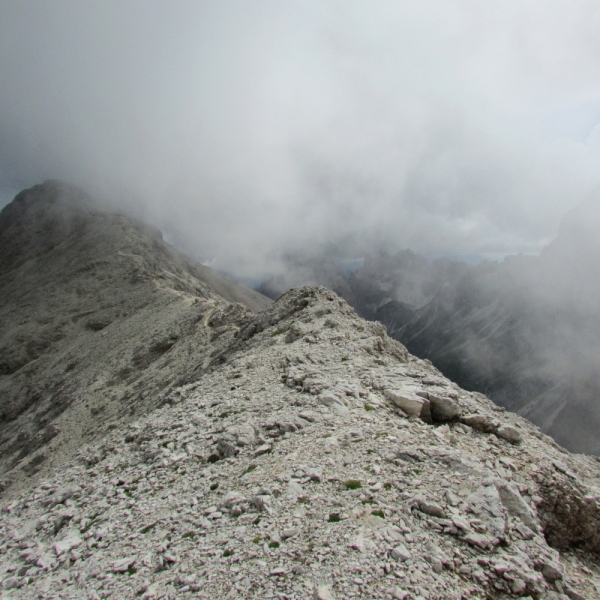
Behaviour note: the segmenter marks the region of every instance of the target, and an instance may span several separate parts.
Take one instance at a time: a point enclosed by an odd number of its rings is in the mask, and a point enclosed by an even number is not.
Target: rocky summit
[[[234,332],[230,324],[248,313],[266,307],[271,301],[189,259],[164,241],[159,231],[105,206],[75,186],[51,180],[20,193],[0,214],[0,493],[11,494],[28,485],[71,457],[82,444],[102,437],[111,427],[126,423],[160,404],[170,389],[209,361]]]
[[[42,477],[35,486],[4,503],[0,523],[0,575],[4,598],[181,598],[332,599],[355,598],[400,599],[501,599],[588,600],[600,597],[600,464],[595,457],[569,454],[529,422],[498,407],[481,394],[465,391],[442,376],[430,362],[412,357],[400,343],[388,337],[383,326],[360,319],[344,300],[322,287],[293,289],[257,315],[228,304],[214,307],[199,321],[221,344],[207,361],[204,350],[182,386],[169,390],[161,407],[124,425],[116,424],[104,437],[80,449],[71,462]]]

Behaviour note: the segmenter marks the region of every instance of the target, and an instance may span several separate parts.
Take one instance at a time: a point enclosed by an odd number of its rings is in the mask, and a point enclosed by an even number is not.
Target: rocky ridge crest
[[[600,465],[595,457],[569,454],[529,422],[498,407],[481,394],[466,392],[442,376],[430,363],[413,357],[378,324],[361,320],[345,302],[324,287],[292,290],[260,314],[241,316],[227,341],[202,369],[190,374],[187,383],[165,396],[167,404],[129,426],[113,430],[101,441],[83,448],[72,463],[4,506],[0,522],[0,576],[5,597],[25,598],[76,597],[99,598],[287,598],[486,599],[527,598],[555,600],[591,599],[600,596]]]
[[[271,301],[256,292],[232,281],[189,259],[166,243],[158,230],[108,209],[75,186],[51,180],[22,192],[0,212],[0,488],[0,492],[11,493],[69,459],[81,445],[103,436],[109,428],[124,423],[158,406],[173,385],[210,360],[225,345],[236,330],[232,325],[252,311],[266,307]]]

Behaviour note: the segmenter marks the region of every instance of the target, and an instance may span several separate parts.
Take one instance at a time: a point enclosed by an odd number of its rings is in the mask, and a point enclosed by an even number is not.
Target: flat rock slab
[[[400,408],[408,415],[418,417],[428,423],[432,422],[430,407],[430,401],[426,398],[417,394],[417,389],[410,387],[399,387],[395,388],[388,388],[384,390],[385,397],[395,405]]]

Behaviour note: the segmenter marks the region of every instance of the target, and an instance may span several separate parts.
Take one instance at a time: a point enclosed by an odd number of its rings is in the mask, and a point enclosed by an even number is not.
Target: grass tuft
[[[275,329],[271,335],[271,337],[275,337],[276,336],[284,333],[288,331],[290,327],[288,326],[281,326],[276,329]]]
[[[346,489],[353,490],[357,489],[362,488],[362,485],[360,481],[356,480],[348,480],[344,482],[344,487],[345,485]]]

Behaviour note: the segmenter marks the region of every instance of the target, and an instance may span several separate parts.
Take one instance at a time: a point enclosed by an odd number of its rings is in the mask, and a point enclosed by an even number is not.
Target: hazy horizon
[[[483,256],[491,259],[518,253],[538,253],[556,234],[561,218],[575,206],[600,196],[600,10],[594,2],[509,2],[490,6],[467,0],[408,2],[204,2],[4,2],[0,4],[0,69],[4,91],[0,99],[0,207],[20,190],[52,177],[68,180],[161,228],[168,240],[193,257],[235,276],[257,279],[274,270],[285,253],[319,250],[341,258],[355,258],[368,248],[409,249],[427,256]]]

